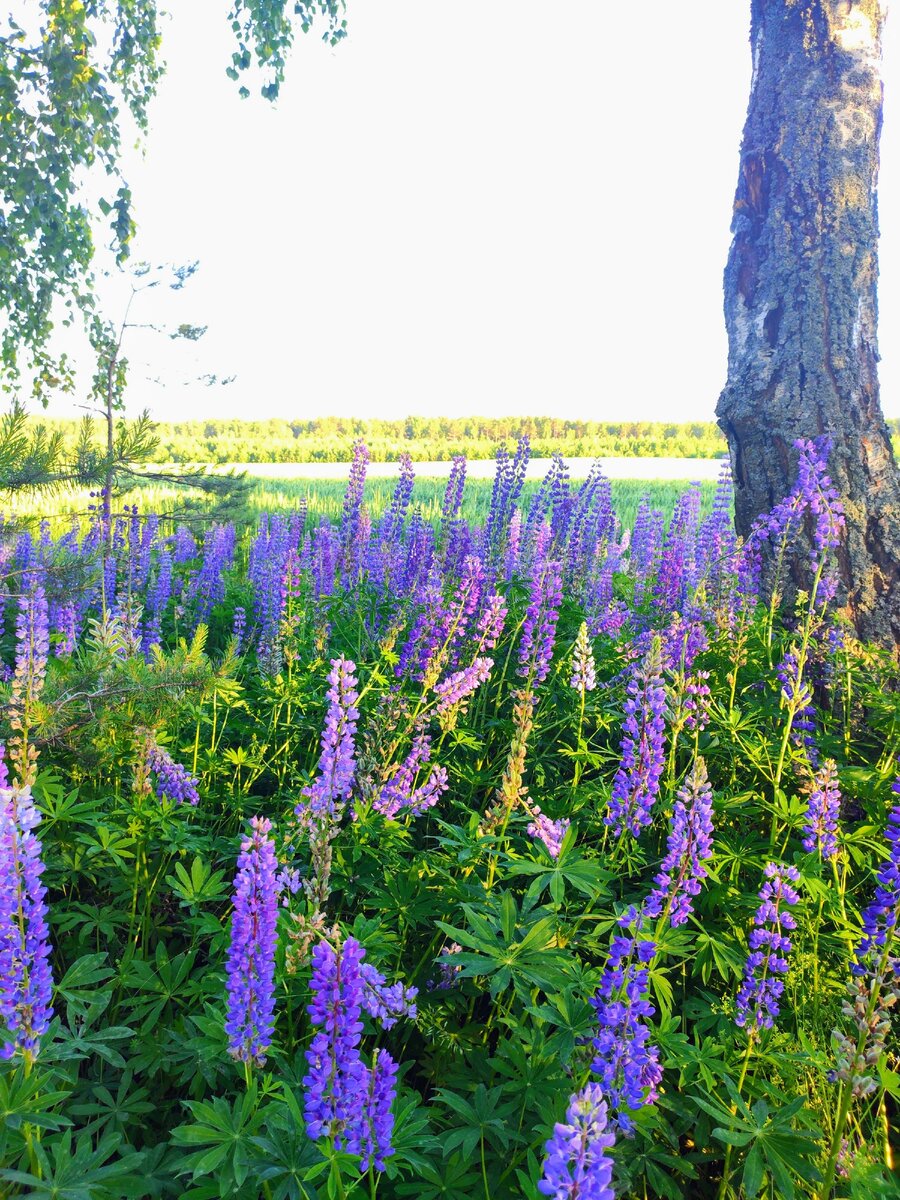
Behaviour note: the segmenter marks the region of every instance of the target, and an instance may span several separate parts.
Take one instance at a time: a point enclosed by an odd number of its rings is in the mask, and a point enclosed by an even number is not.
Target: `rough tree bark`
[[[725,274],[725,311],[729,342],[728,379],[716,412],[728,440],[735,481],[737,530],[746,535],[754,518],[788,493],[796,476],[795,438],[828,434],[834,442],[829,469],[847,510],[847,533],[839,554],[842,605],[861,636],[896,647],[900,642],[900,480],[880,407],[877,371],[877,178],[882,109],[880,67],[883,6],[878,0],[752,0],[751,35],[753,74],[732,224],[733,240]],[[800,585],[805,562],[802,549],[795,563],[795,584]]]

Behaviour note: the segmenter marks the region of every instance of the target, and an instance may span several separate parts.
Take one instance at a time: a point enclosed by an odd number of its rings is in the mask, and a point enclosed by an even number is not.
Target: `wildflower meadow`
[[[486,515],[466,509],[466,459],[456,456],[439,514],[423,516],[409,457],[382,511],[363,504],[368,451],[357,443],[339,518],[270,511],[252,527],[116,510],[104,496],[90,514],[0,528],[0,1196],[281,1200],[482,1200],[894,1197],[900,1075],[892,1013],[900,991],[900,696],[896,663],[855,638],[834,607],[835,569],[845,518],[827,473],[828,441],[796,443],[796,487],[742,542],[735,538],[727,467],[707,512],[694,485],[665,513],[644,499],[626,526],[600,467],[575,486],[558,456],[541,487],[525,493],[526,439],[500,453]],[[799,562],[791,547],[803,535],[812,549]]]

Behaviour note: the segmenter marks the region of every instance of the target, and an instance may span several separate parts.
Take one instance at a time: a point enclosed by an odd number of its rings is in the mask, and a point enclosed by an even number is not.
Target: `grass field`
[[[285,480],[253,478],[236,516],[253,522],[261,511],[294,511],[306,500],[310,516],[315,524],[322,517],[338,519],[347,483],[339,480]],[[183,515],[202,519],[206,498],[199,491],[154,482],[135,488],[122,496],[117,507],[136,504],[140,512],[174,516]],[[677,498],[689,485],[689,480],[677,481],[613,480],[611,484],[614,504],[623,528],[630,528],[642,496],[647,496],[652,506],[669,516]],[[86,514],[92,501],[87,489],[70,489],[57,493],[53,498],[21,496],[13,503],[13,514],[19,518],[50,519],[52,524],[67,519],[73,514]],[[437,521],[440,516],[446,480],[417,477],[413,497],[427,521]],[[463,512],[471,522],[484,523],[490,504],[492,480],[469,480],[466,485]],[[389,503],[395,485],[392,479],[369,479],[365,486],[364,502],[375,519]],[[715,485],[704,481],[701,485],[703,513],[711,506]],[[523,508],[540,485],[538,481],[526,481],[520,503]]]

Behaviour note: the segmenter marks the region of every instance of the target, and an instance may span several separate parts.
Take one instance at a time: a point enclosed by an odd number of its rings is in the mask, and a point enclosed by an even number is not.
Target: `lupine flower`
[[[156,794],[161,799],[166,798],[178,804],[186,802],[194,807],[199,803],[198,780],[183,765],[175,761],[167,750],[154,743],[148,749],[147,766],[156,776]]]
[[[433,767],[425,783],[416,788],[415,781],[419,771],[427,765],[430,759],[431,746],[430,737],[420,732],[414,740],[407,757],[381,789],[372,806],[374,810],[392,820],[405,809],[412,816],[417,816],[436,803],[447,786],[447,770],[439,766]]]
[[[242,651],[246,627],[246,612],[243,607],[237,606],[234,611],[233,616],[232,637],[238,652]]]
[[[469,666],[449,676],[434,687],[434,692],[439,698],[435,714],[440,715],[468,698],[483,683],[487,680],[494,663],[490,657],[477,657]]]
[[[289,903],[287,894],[294,895],[299,891],[302,885],[302,881],[299,870],[295,868],[284,866],[278,872],[276,879],[278,894],[283,895],[282,906],[287,907]]]
[[[251,835],[242,842],[234,888],[230,946],[227,958],[227,1010],[225,1029],[229,1039],[229,1052],[239,1061],[263,1064],[272,1039],[274,1020],[275,992],[274,988],[278,883],[274,844],[269,836],[272,826],[267,818],[252,818]]]
[[[11,704],[16,709],[26,713],[39,697],[43,687],[49,652],[49,618],[47,601],[43,586],[32,577],[19,600],[19,611],[16,623],[16,657],[12,688]]]
[[[562,844],[571,821],[567,818],[554,820],[545,815],[536,804],[531,806],[535,818],[527,827],[527,833],[531,838],[543,841],[548,853],[554,860],[558,858],[561,852]]]
[[[692,913],[692,897],[698,895],[707,872],[702,863],[712,855],[712,792],[703,758],[697,758],[675,801],[667,851],[655,880],[656,886],[645,901],[644,910],[646,916],[656,918],[667,908],[672,927],[684,924]]]
[[[52,1013],[51,1001],[52,985],[46,894],[41,878],[44,868],[41,843],[33,831],[42,818],[34,805],[29,788],[11,789],[0,787],[0,1024],[8,1029],[8,1038],[0,1047],[0,1058],[10,1059],[17,1053],[34,1058],[39,1052],[41,1037],[48,1029]]]
[[[477,650],[479,654],[485,651],[493,650],[496,646],[502,633],[508,610],[505,598],[499,593],[494,593],[489,599],[477,626],[478,638]]]
[[[70,601],[59,606],[56,612],[55,631],[60,637],[54,648],[54,652],[57,657],[74,654],[76,643],[76,628],[77,612],[75,604]]]
[[[374,1054],[372,1068],[366,1072],[366,1098],[362,1121],[359,1126],[359,1138],[348,1141],[348,1151],[361,1154],[360,1173],[366,1172],[371,1164],[379,1172],[385,1169],[385,1159],[393,1154],[392,1138],[394,1125],[393,1105],[396,1093],[396,1084],[398,1065],[385,1049],[377,1049]]]
[[[852,1022],[850,1035],[836,1028],[831,1034],[835,1052],[835,1067],[829,1076],[832,1082],[839,1081],[850,1086],[854,1097],[862,1098],[873,1094],[880,1085],[878,1063],[885,1050],[891,1026],[891,1010],[900,998],[900,987],[892,966],[878,964],[871,973],[847,981],[847,996],[842,1005],[842,1013]]]
[[[765,881],[759,893],[762,902],[753,917],[753,927],[749,939],[750,953],[746,963],[743,982],[737,997],[736,1023],[742,1027],[749,1023],[752,1030],[771,1029],[780,1011],[779,1001],[784,989],[783,975],[788,971],[787,956],[792,948],[789,933],[796,928],[796,921],[786,907],[795,905],[800,897],[792,884],[799,882],[799,873],[796,868],[769,862],[764,869]]]
[[[439,977],[436,982],[432,981],[428,986],[442,990],[446,990],[454,986],[462,969],[461,965],[452,961],[452,956],[462,953],[462,946],[455,942],[442,947],[438,960],[439,972]]]
[[[358,696],[355,664],[342,656],[332,660],[327,697],[329,704],[322,736],[317,778],[302,791],[304,799],[295,808],[296,815],[302,819],[320,819],[339,820],[352,788],[355,771],[355,735],[359,714],[357,707]]]
[[[648,1002],[649,974],[646,964],[656,955],[655,943],[638,936],[639,917],[632,908],[619,917],[618,925],[627,933],[612,936],[609,958],[603,972],[598,990],[591,1002],[597,1015],[599,1030],[591,1042],[596,1054],[591,1068],[599,1077],[603,1091],[616,1113],[618,1123],[623,1132],[629,1133],[633,1127],[631,1113],[656,1100],[662,1075],[657,1048],[649,1043],[650,1029],[646,1022],[655,1014],[655,1008]]]
[[[828,861],[836,856],[838,848],[836,833],[840,812],[841,796],[838,784],[836,763],[832,760],[827,760],[814,777],[810,792],[804,829],[803,846],[806,851],[818,851],[824,860]]]
[[[371,964],[361,963],[360,973],[363,983],[361,1002],[366,1011],[387,1030],[393,1027],[399,1018],[406,1017],[414,1020],[418,1012],[415,1001],[418,991],[414,986],[406,987],[400,982],[388,984],[384,976]]]
[[[583,1089],[570,1097],[565,1123],[556,1123],[553,1135],[546,1143],[546,1157],[541,1181],[537,1184],[539,1192],[556,1200],[616,1200],[612,1184],[613,1161],[606,1152],[615,1144],[615,1133],[608,1128],[607,1106],[602,1087],[589,1082]]]
[[[627,830],[635,837],[652,821],[652,809],[659,789],[664,763],[666,694],[661,672],[659,639],[654,638],[646,656],[635,668],[627,688],[624,729],[625,733],[621,745],[621,763],[614,781],[605,824],[612,826],[617,838]]]
[[[6,763],[6,749],[4,743],[0,742],[0,789],[4,789],[8,787],[8,769]]]
[[[365,443],[360,440],[355,443],[353,449],[353,457],[344,499],[342,516],[339,534],[339,543],[345,574],[350,570],[354,547],[356,543],[360,524],[363,497],[369,454]]]
[[[546,541],[550,531],[544,526],[544,538],[538,537],[531,581],[530,598],[523,626],[519,650],[519,665],[516,672],[522,677],[532,677],[536,684],[546,679],[552,658],[556,627],[562,596],[562,576],[560,560],[546,558]]]
[[[329,943],[322,941],[313,948],[312,1003],[307,1007],[313,1024],[322,1027],[313,1038],[306,1055],[310,1067],[304,1082],[306,1090],[304,1112],[309,1138],[332,1137],[336,1148],[361,1156],[360,1171],[366,1171],[371,1163],[377,1171],[384,1170],[384,1159],[392,1153],[391,1140],[393,1125],[392,1107],[396,1086],[397,1065],[385,1051],[377,1051],[370,1071],[362,1061],[359,1050],[362,1029],[361,1012],[364,1007],[373,1011],[387,1029],[400,1015],[415,1015],[414,989],[388,988],[382,976],[362,962],[365,952],[356,940],[349,937],[336,953]]]
[[[861,973],[866,964],[874,966],[881,955],[890,948],[900,915],[900,801],[890,810],[885,837],[889,847],[888,857],[882,863],[876,878],[875,897],[864,911],[861,920],[863,935],[856,952],[860,965],[854,973]],[[893,784],[893,792],[900,798],[900,775]],[[891,957],[896,969],[900,962],[895,955]]]
[[[571,687],[585,692],[594,690],[596,686],[596,668],[586,622],[582,622],[578,632],[573,653]]]
[[[467,463],[465,455],[454,455],[442,505],[442,524],[447,527],[458,518],[461,508],[465,483]]]

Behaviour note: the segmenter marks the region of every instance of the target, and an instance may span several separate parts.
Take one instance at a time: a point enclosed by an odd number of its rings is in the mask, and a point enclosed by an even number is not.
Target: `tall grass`
[[[344,481],[253,479],[237,518],[253,522],[261,511],[295,511],[306,501],[310,517],[315,524],[323,517],[338,519],[346,486]],[[173,516],[188,514],[194,519],[203,519],[205,498],[199,491],[150,481],[121,496],[120,506],[137,504],[139,512]],[[624,528],[630,528],[642,497],[647,496],[650,503],[668,516],[678,495],[688,487],[690,481],[612,480],[611,485],[614,504]],[[13,514],[19,518],[49,519],[52,524],[76,514],[86,514],[92,501],[87,489],[66,489],[49,500],[46,496],[20,496],[13,504]],[[439,519],[446,483],[445,479],[417,478],[412,502],[419,506],[425,519],[434,523]],[[478,524],[484,523],[490,504],[492,480],[468,480],[465,490],[463,512],[467,519]],[[389,503],[395,484],[393,479],[371,479],[366,482],[364,500],[373,518],[379,517]],[[709,511],[715,487],[711,481],[701,483],[703,512]],[[523,507],[540,485],[539,481],[526,481],[523,490]]]

